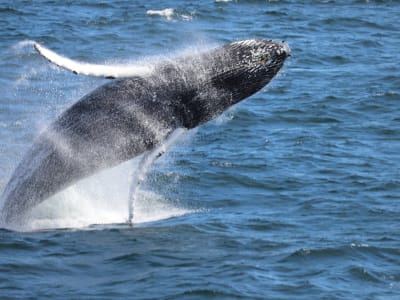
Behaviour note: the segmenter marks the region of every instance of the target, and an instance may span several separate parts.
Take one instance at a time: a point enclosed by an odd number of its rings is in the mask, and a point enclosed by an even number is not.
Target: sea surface
[[[138,166],[139,158],[85,180],[44,202],[18,227],[0,229],[0,299],[400,299],[400,1],[327,0],[323,1],[166,1],[10,1],[0,0],[0,193],[4,188],[14,169],[37,135],[58,115],[81,97],[109,80],[75,75],[51,64],[32,49],[33,40],[74,60],[105,64],[146,64],[244,39],[271,39],[289,42],[292,54],[279,74],[265,89],[233,107],[217,119],[184,134],[163,156],[150,166],[136,197],[133,226],[128,225],[130,184]]]

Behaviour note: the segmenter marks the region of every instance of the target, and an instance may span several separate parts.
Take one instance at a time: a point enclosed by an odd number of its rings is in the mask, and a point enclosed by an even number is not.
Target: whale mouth
[[[233,95],[230,103],[236,103],[262,89],[279,71],[282,67],[287,57],[291,55],[291,51],[287,42],[262,39],[250,39],[241,41],[234,42],[223,47],[222,58],[222,63],[216,64],[220,69],[216,68],[218,70],[212,74],[212,80],[213,84],[225,90],[229,90]]]
[[[291,50],[287,42],[283,41],[281,42],[269,41],[265,41],[266,45],[267,45],[266,48],[269,49],[273,50],[278,56],[284,56],[284,58],[291,56]]]
[[[246,64],[255,66],[260,65],[266,67],[272,67],[277,64],[283,63],[283,62],[287,57],[291,56],[291,51],[289,46],[287,42],[283,41],[280,42],[271,40],[245,40],[232,43],[230,46],[233,51],[237,51],[238,55],[238,60]]]
[[[287,57],[291,56],[291,50],[287,42],[283,41],[280,43],[279,43],[281,46],[281,51],[283,51],[286,55]]]

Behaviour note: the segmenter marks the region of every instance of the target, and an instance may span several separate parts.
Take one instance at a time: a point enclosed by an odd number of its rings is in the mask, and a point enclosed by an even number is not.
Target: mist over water
[[[6,228],[21,231],[32,231],[58,229],[89,229],[91,225],[107,225],[128,223],[130,210],[134,209],[133,227],[143,223],[157,221],[195,212],[196,210],[180,207],[176,199],[169,199],[164,195],[144,189],[140,186],[132,193],[133,176],[143,176],[143,182],[145,183],[147,173],[151,170],[152,165],[147,165],[145,169],[139,169],[143,173],[138,174],[138,165],[143,156],[133,160],[85,179],[43,202],[23,217],[20,224],[14,224],[11,228],[6,224]],[[130,205],[130,197],[134,198],[133,208]]]
[[[134,225],[129,226],[129,199],[132,177],[142,156],[84,180],[42,203],[24,219],[18,228],[0,229],[0,298],[35,299],[205,299],[397,299],[400,293],[400,237],[399,232],[400,164],[400,81],[398,71],[400,34],[397,27],[400,5],[397,1],[282,1],[221,1],[177,2],[173,1],[121,2],[18,2],[0,3],[0,84],[0,192],[4,188],[14,169],[34,140],[57,116],[83,96],[109,80],[76,75],[52,65],[33,50],[33,41],[76,61],[105,65],[145,65],[230,42],[249,38],[283,40],[289,43],[293,53],[279,74],[264,90],[232,108],[219,118],[181,136],[164,155],[149,166],[144,180],[135,194]]]

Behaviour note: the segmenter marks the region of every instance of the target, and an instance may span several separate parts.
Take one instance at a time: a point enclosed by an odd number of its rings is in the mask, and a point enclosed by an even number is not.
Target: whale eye
[[[267,53],[263,53],[265,54],[261,54],[259,57],[259,62],[264,65],[268,62],[269,57]]]

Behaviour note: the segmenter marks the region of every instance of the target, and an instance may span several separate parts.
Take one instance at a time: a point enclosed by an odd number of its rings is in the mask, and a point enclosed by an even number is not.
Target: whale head
[[[219,115],[231,106],[252,95],[263,88],[276,75],[283,65],[287,57],[290,56],[290,49],[287,43],[283,42],[276,42],[269,40],[245,40],[231,43],[207,52],[198,58],[194,59],[190,64],[192,70],[196,70],[196,74],[200,73],[204,80],[191,80],[191,82],[200,82],[198,87],[199,93],[195,96],[186,101],[185,106],[187,109],[185,127],[192,128],[213,118]],[[193,94],[187,94],[191,97]]]
[[[231,93],[231,104],[236,103],[253,94],[261,89],[276,75],[283,65],[285,60],[290,54],[290,48],[286,42],[278,42],[263,40],[246,40],[229,44],[223,47],[224,56],[222,60],[223,65],[219,73],[217,72],[213,79],[214,84],[224,88],[227,91]]]

